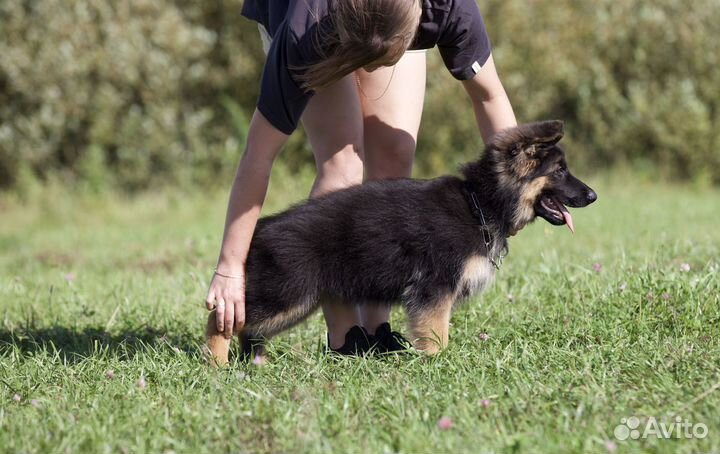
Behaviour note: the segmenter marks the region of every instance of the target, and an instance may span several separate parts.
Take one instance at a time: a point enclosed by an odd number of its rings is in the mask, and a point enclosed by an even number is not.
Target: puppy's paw
[[[422,353],[430,356],[435,355],[441,351],[445,346],[443,345],[435,339],[429,338],[418,338],[413,343],[413,347],[417,350]]]

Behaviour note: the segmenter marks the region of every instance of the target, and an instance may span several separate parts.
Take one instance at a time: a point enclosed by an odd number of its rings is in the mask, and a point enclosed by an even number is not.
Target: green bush
[[[220,99],[226,96],[245,106],[253,105],[255,93],[245,88],[255,85],[262,63],[248,35],[250,24],[240,17],[240,1],[200,2],[161,0],[45,0],[0,3],[0,178],[3,187],[14,186],[21,167],[28,167],[42,179],[57,173],[71,181],[86,175],[88,166],[95,168],[98,159],[106,164],[108,181],[128,189],[138,189],[162,181],[180,182],[213,180],[219,174],[226,178],[234,169],[241,147]]]
[[[493,0],[480,3],[494,47],[494,55],[502,80],[514,106],[519,122],[553,117],[565,120],[568,147],[586,167],[625,165],[646,168],[673,178],[710,180],[720,184],[720,70],[720,40],[712,38],[720,35],[720,10],[717,0],[701,0],[690,3],[678,0],[598,0],[590,2],[558,1]],[[426,156],[422,162],[427,170],[434,171],[437,159],[429,150],[459,150],[478,140],[470,109],[457,109],[464,102],[461,88],[447,86],[440,62],[434,59],[429,70],[429,90],[420,142]]]
[[[675,0],[599,0],[591,2],[575,2],[567,0],[558,2],[498,2],[497,15],[506,31],[498,37],[503,55],[503,68],[508,74],[507,88],[519,102],[522,117],[534,118],[553,115],[567,120],[571,138],[585,149],[588,161],[595,165],[652,163],[662,172],[677,178],[710,177],[720,184],[720,126],[717,112],[720,105],[720,73],[717,69],[720,57],[720,40],[712,38],[720,33],[720,10],[717,0],[686,2]]]
[[[185,0],[24,0],[0,3],[0,187],[13,188],[30,175],[42,180],[52,178],[95,190],[107,185],[136,190],[162,184],[228,183],[241,152],[248,119],[254,108],[263,61],[256,26],[239,15],[242,1],[192,2]],[[640,167],[670,177],[720,183],[719,71],[720,41],[720,13],[716,0],[700,0],[689,3],[676,0],[597,0],[592,2],[503,0],[482,0],[481,7],[493,42],[496,62],[520,122],[552,117],[565,119],[573,163],[590,167],[621,165]],[[417,157],[419,175],[447,172],[482,149],[472,112],[461,85],[453,80],[434,51],[429,56],[428,89]],[[302,132],[295,134],[281,157],[293,170],[310,164],[312,159]]]

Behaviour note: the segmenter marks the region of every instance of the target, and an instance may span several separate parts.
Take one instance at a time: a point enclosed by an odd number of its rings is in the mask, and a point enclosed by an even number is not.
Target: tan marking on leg
[[[224,365],[228,363],[228,356],[231,339],[226,338],[223,333],[219,332],[216,325],[216,311],[213,311],[209,314],[206,329],[206,349],[204,353],[210,365],[216,367]]]
[[[408,315],[412,342],[417,349],[423,351],[428,354],[434,354],[444,347],[448,345],[448,334],[450,317],[452,308],[454,301],[453,297],[447,296],[436,301],[434,307],[417,311]]]

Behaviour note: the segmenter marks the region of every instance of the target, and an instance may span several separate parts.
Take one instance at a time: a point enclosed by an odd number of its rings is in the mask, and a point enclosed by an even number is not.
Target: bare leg
[[[377,329],[380,325],[389,321],[391,310],[391,305],[385,305],[365,304],[358,306],[357,311],[358,309],[362,325],[366,329],[369,334],[374,335]]]
[[[302,120],[312,146],[317,168],[317,176],[310,196],[315,197],[333,191],[362,183],[363,171],[363,152],[362,148],[363,132],[361,109],[356,92],[354,76],[350,75],[323,90],[316,93],[309,103],[303,115]],[[324,301],[322,307],[328,329],[329,346],[335,350],[345,343],[345,335],[353,326],[361,324],[357,308],[338,301]]]
[[[360,70],[356,71],[359,84],[358,92],[363,111],[365,162],[365,180],[375,180],[389,178],[407,178],[411,176],[412,167],[425,92],[426,70],[426,53],[406,53],[394,67],[384,67],[371,72]],[[363,326],[373,335],[377,327],[389,320],[390,306],[370,304],[362,304],[359,309]]]
[[[341,301],[323,301],[322,306],[323,312],[328,330],[328,343],[330,348],[334,349],[338,349],[345,344],[345,336],[352,327],[361,324],[357,307],[352,305],[346,304]]]

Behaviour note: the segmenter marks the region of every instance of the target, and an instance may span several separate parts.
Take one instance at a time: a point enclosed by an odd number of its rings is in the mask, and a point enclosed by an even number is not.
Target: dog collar
[[[483,235],[483,239],[488,255],[488,259],[497,270],[499,270],[505,257],[507,256],[508,250],[507,240],[503,238],[503,246],[499,253],[493,256],[494,247],[492,235],[486,221],[484,214],[474,191],[468,191],[469,193],[471,204],[471,210],[475,216],[480,222],[480,229]]]

